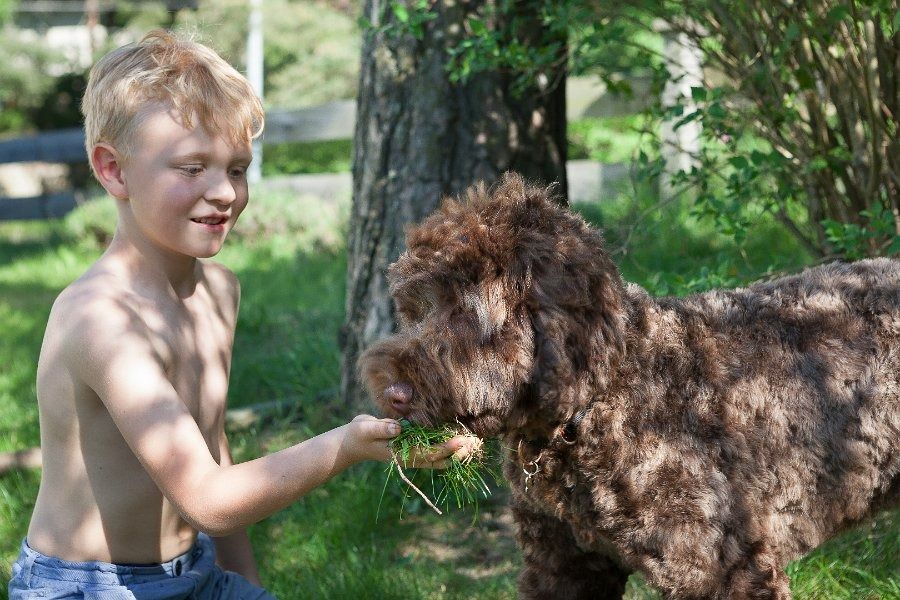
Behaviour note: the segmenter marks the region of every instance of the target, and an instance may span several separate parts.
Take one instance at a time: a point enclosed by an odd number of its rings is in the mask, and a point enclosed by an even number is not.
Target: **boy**
[[[87,150],[94,175],[117,203],[118,220],[113,242],[96,263],[58,296],[50,315],[38,365],[37,387],[43,456],[42,480],[30,526],[9,585],[10,598],[271,598],[260,586],[245,527],[279,510],[357,461],[390,459],[387,441],[400,431],[396,421],[362,415],[343,426],[272,455],[233,465],[223,427],[230,357],[239,299],[238,281],[225,267],[202,259],[215,255],[249,199],[245,173],[251,160],[250,141],[263,130],[263,108],[245,79],[210,49],[159,30],[104,57],[93,67],[83,102]],[[440,465],[463,442],[457,438],[429,458]]]

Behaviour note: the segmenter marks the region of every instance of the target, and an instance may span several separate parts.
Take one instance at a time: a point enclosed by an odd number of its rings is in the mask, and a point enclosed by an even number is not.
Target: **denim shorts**
[[[184,554],[164,563],[145,566],[120,565],[102,562],[71,562],[43,555],[30,548],[25,540],[18,558],[12,567],[12,577],[9,583],[9,600],[56,599],[136,600],[274,600],[273,596],[236,573],[225,571],[215,565],[215,551],[212,540],[206,535],[201,533],[192,549]]]

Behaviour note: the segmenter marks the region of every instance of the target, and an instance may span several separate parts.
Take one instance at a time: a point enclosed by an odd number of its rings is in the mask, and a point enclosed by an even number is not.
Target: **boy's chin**
[[[193,258],[202,259],[214,257],[221,251],[224,245],[223,243],[213,245],[199,246],[191,249],[187,254]]]
[[[209,249],[202,251],[193,253],[194,258],[202,259],[211,258],[217,255],[221,250],[221,246],[215,249]]]

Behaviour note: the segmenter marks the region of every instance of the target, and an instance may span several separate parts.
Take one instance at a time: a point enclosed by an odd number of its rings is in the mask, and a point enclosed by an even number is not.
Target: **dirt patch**
[[[491,497],[482,503],[476,517],[470,511],[452,511],[443,517],[427,518],[415,516],[405,517],[416,520],[417,537],[400,549],[401,557],[410,560],[452,564],[456,573],[472,580],[516,575],[521,567],[521,556],[515,541],[515,527],[508,503],[508,489],[495,489]]]

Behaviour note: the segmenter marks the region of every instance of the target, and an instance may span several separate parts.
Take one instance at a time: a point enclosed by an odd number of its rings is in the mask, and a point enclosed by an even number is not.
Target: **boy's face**
[[[170,251],[194,257],[209,257],[218,253],[227,234],[248,202],[246,171],[252,157],[249,139],[244,145],[235,146],[223,135],[212,136],[199,124],[191,129],[185,127],[174,111],[160,108],[147,115],[138,129],[132,154],[122,166],[122,172],[127,186],[128,204],[138,230],[154,244]]]

